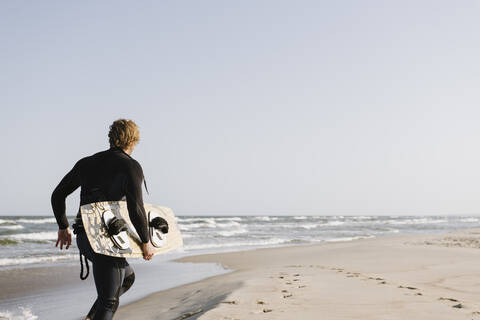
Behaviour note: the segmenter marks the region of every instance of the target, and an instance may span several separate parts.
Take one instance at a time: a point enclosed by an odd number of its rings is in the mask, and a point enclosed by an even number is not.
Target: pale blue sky
[[[0,130],[3,146],[0,214],[50,214],[50,193],[58,182],[78,159],[107,148],[108,125],[121,116],[135,120],[141,128],[142,140],[132,156],[142,164],[151,193],[144,200],[171,207],[178,214],[480,214],[480,92],[480,1],[241,1],[0,1],[0,100],[2,119]],[[74,214],[78,207],[78,191],[68,201],[68,214]]]

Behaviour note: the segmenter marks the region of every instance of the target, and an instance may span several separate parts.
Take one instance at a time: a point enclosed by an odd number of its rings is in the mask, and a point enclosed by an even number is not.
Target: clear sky
[[[480,214],[480,4],[479,0],[323,1],[260,1],[13,1],[0,1],[0,93],[2,150],[0,191],[2,203],[0,214],[50,214],[50,196],[53,188],[78,159],[108,148],[107,131],[112,120],[130,117],[140,126],[142,140],[132,155],[142,164],[150,192],[145,201],[170,207],[178,214]],[[68,214],[75,214],[78,204],[78,190],[68,200]]]

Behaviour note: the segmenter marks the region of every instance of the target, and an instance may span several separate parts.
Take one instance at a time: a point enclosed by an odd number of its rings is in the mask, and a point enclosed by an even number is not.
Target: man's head
[[[134,121],[125,119],[120,119],[113,122],[110,128],[108,135],[109,139],[110,147],[113,148],[117,147],[122,149],[126,152],[130,154],[135,146],[140,140],[139,128]]]

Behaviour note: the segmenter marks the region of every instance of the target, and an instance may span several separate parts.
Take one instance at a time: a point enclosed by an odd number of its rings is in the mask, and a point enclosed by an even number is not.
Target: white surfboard
[[[140,238],[136,232],[129,218],[127,206],[125,201],[108,201],[88,204],[81,206],[80,210],[84,227],[89,241],[95,253],[116,257],[137,258],[143,257]],[[171,209],[164,207],[148,204],[144,204],[145,210],[149,224],[150,240],[155,249],[155,254],[164,253],[179,248],[183,246],[183,240],[174,215]],[[115,235],[108,234],[109,224],[115,230],[112,226],[118,227],[120,225],[124,230]],[[111,223],[116,219],[124,219],[125,224],[120,221],[116,221],[117,225]]]

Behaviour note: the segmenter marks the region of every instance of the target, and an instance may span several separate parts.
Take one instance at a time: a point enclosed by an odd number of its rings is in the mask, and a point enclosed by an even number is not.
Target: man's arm
[[[56,244],[56,248],[60,242],[60,249],[62,250],[65,244],[67,250],[70,246],[72,241],[72,236],[70,231],[68,227],[69,225],[68,221],[66,217],[66,208],[65,201],[67,196],[77,189],[80,185],[80,181],[78,169],[78,161],[73,169],[63,178],[59,184],[55,189],[52,194],[51,199],[52,208],[59,227],[57,239]]]
[[[136,230],[143,244],[149,242],[149,236],[148,225],[143,200],[142,192],[143,170],[138,162],[134,161],[130,167],[127,175],[127,179],[125,187],[125,191],[128,211],[130,219]]]
[[[78,161],[77,163],[73,168],[61,181],[55,189],[52,194],[51,199],[51,203],[52,207],[59,229],[67,229],[69,225],[68,221],[66,217],[66,208],[65,201],[67,196],[77,189],[80,186],[79,167]]]

